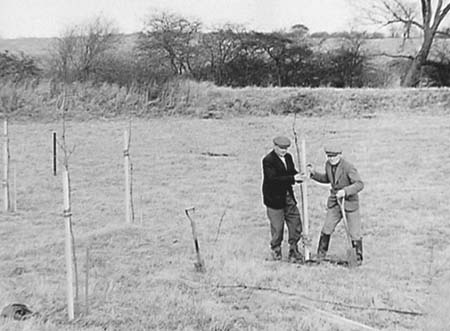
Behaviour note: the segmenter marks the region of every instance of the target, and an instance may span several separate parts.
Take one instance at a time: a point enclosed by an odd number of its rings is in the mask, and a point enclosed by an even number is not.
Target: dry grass
[[[365,264],[356,270],[329,265],[307,267],[264,261],[268,254],[269,228],[261,198],[261,158],[270,150],[272,136],[281,132],[291,136],[292,116],[243,117],[214,120],[175,118],[136,120],[133,124],[131,155],[134,166],[136,216],[142,210],[144,222],[128,226],[124,224],[122,139],[126,121],[106,121],[68,122],[68,143],[77,145],[70,162],[73,191],[73,216],[80,272],[84,270],[84,249],[90,246],[90,315],[81,314],[74,323],[66,323],[61,180],[51,174],[51,131],[61,129],[60,124],[12,123],[10,127],[12,160],[17,164],[18,192],[18,213],[12,214],[0,213],[0,307],[13,302],[24,302],[44,317],[23,322],[0,321],[0,329],[9,330],[220,330],[349,330],[305,308],[305,303],[380,329],[395,330],[446,330],[448,325],[448,296],[450,228],[446,221],[449,210],[446,180],[449,176],[450,149],[448,116],[425,113],[380,113],[375,118],[303,117],[297,120],[298,128],[307,137],[309,161],[320,167],[324,160],[321,149],[325,140],[332,138],[343,143],[346,157],[357,165],[367,186],[361,195],[364,224]],[[327,187],[315,184],[310,184],[310,216],[315,247],[323,218]],[[193,271],[194,253],[189,224],[183,210],[195,205],[202,253],[206,262],[207,273],[199,275]],[[338,229],[331,242],[330,252],[335,255],[346,256],[343,229]],[[412,316],[372,310],[376,307],[425,312],[424,316]],[[226,287],[243,284],[255,287],[280,289],[283,293],[252,288]],[[371,308],[366,310],[346,308],[330,302],[337,302]],[[225,210],[219,236],[216,242],[217,227]],[[222,157],[208,156],[208,152],[229,155]]]
[[[337,115],[349,118],[372,117],[379,113],[403,113],[420,112],[436,114],[448,114],[450,103],[450,88],[368,89],[304,88],[266,88],[250,87],[242,88],[218,87],[208,82],[196,82],[182,79],[172,81],[160,86],[155,86],[154,99],[149,98],[145,92],[107,84],[97,85],[90,83],[73,83],[67,87],[68,94],[72,111],[67,115],[69,119],[80,121],[99,119],[115,119],[131,115],[141,118],[153,118],[165,116],[177,116],[203,118],[227,118],[239,116],[263,116],[291,114],[295,112],[305,116],[314,116]],[[46,81],[30,80],[25,82],[16,84],[5,82],[0,83],[0,110],[18,121],[54,122],[60,115],[56,110],[56,105],[61,103],[63,86]]]

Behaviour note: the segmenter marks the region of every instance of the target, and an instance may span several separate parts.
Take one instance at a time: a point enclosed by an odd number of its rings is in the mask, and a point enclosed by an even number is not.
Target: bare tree
[[[210,66],[211,73],[214,78],[214,80],[218,85],[222,85],[224,81],[225,69],[226,64],[232,61],[238,54],[242,44],[241,35],[246,32],[242,26],[227,24],[211,32],[203,34],[202,40],[202,44],[205,50],[206,56],[206,60]]]
[[[404,30],[404,38],[409,36],[410,28],[415,27],[422,31],[422,39],[420,48],[414,55],[407,56],[411,61],[409,68],[402,82],[402,86],[408,87],[417,86],[420,81],[421,68],[426,62],[430,53],[431,48],[437,35],[449,35],[447,31],[442,28],[442,23],[447,16],[450,10],[450,1],[438,0],[416,0],[412,1],[400,0],[372,0],[369,6],[362,8],[360,5],[359,8],[364,10],[368,17],[372,22],[385,24],[385,26],[398,25],[403,26]],[[419,15],[422,19],[416,19]]]
[[[267,53],[268,57],[272,60],[275,70],[276,74],[277,86],[281,86],[285,85],[284,72],[284,68],[287,56],[289,52],[289,48],[293,43],[292,39],[291,39],[284,34],[278,32],[266,33],[262,33],[254,32],[254,38],[258,45],[260,47]]]
[[[68,81],[89,79],[96,68],[103,55],[114,47],[117,41],[117,34],[113,23],[101,17],[97,17],[86,24],[69,27],[61,37],[57,39],[52,51],[52,61],[58,77]]]
[[[199,41],[197,39],[201,23],[195,20],[189,20],[177,15],[163,12],[151,16],[147,19],[145,30],[140,36],[137,47],[139,52],[160,61],[167,61],[167,62],[174,74],[180,75],[186,73],[193,73],[192,63],[194,60],[196,52],[196,45]]]
[[[367,57],[363,49],[363,46],[367,39],[367,33],[351,32],[343,38],[341,48],[336,50],[333,59],[335,74],[346,87],[359,87],[363,86],[363,82],[364,70],[367,65]]]

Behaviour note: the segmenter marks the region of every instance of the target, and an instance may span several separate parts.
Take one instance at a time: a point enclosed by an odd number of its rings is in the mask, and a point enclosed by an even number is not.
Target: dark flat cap
[[[290,139],[285,136],[278,136],[273,139],[273,143],[278,146],[282,148],[288,148],[291,144],[291,143]]]

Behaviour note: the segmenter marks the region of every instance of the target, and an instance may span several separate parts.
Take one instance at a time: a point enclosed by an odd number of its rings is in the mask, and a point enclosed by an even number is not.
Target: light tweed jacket
[[[327,161],[325,165],[325,173],[316,172],[311,178],[321,183],[331,183],[330,195],[327,202],[327,207],[331,208],[337,205],[336,192],[344,188],[346,194],[345,197],[345,207],[346,211],[353,211],[359,209],[359,198],[358,193],[365,187],[356,168],[349,162],[342,158],[341,159],[337,166],[335,173],[335,178],[333,177],[332,170],[332,165]]]

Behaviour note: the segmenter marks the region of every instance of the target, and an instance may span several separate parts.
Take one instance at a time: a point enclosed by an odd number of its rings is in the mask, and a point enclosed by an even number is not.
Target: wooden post
[[[131,201],[131,189],[130,170],[129,147],[129,141],[130,137],[128,131],[125,131],[124,134],[124,160],[125,182],[125,202],[126,220],[127,224],[132,222]]]
[[[194,220],[190,215],[190,213],[194,212],[196,208],[187,208],[189,209],[185,209],[185,213],[188,218],[190,221],[192,232],[196,254],[197,262],[195,263],[194,264],[196,271],[201,272],[205,272],[205,265],[203,259],[201,258],[200,251],[197,234],[195,221]]]
[[[57,141],[56,132],[54,132],[52,133],[52,137],[53,155],[53,175],[56,176],[57,174]]]
[[[309,229],[308,206],[308,198],[307,183],[308,179],[307,179],[301,183],[302,188],[301,193],[302,191],[302,200],[303,222],[303,227],[304,225],[303,232],[306,238],[309,236]],[[305,139],[302,139],[301,144],[301,152],[300,157],[301,165],[301,169],[306,172],[306,144]],[[304,254],[305,252],[305,261],[311,260],[311,253],[308,245],[305,245]]]
[[[73,281],[73,251],[71,229],[71,215],[70,184],[69,174],[67,168],[63,166],[62,177],[63,184],[64,204],[65,234],[65,249],[66,269],[67,291],[68,316],[70,321],[74,319],[74,304]]]
[[[4,154],[3,158],[4,174],[3,182],[4,196],[4,211],[8,212],[10,209],[10,203],[9,180],[9,164],[10,160],[9,149],[8,124],[8,122],[6,118],[4,121]]]

